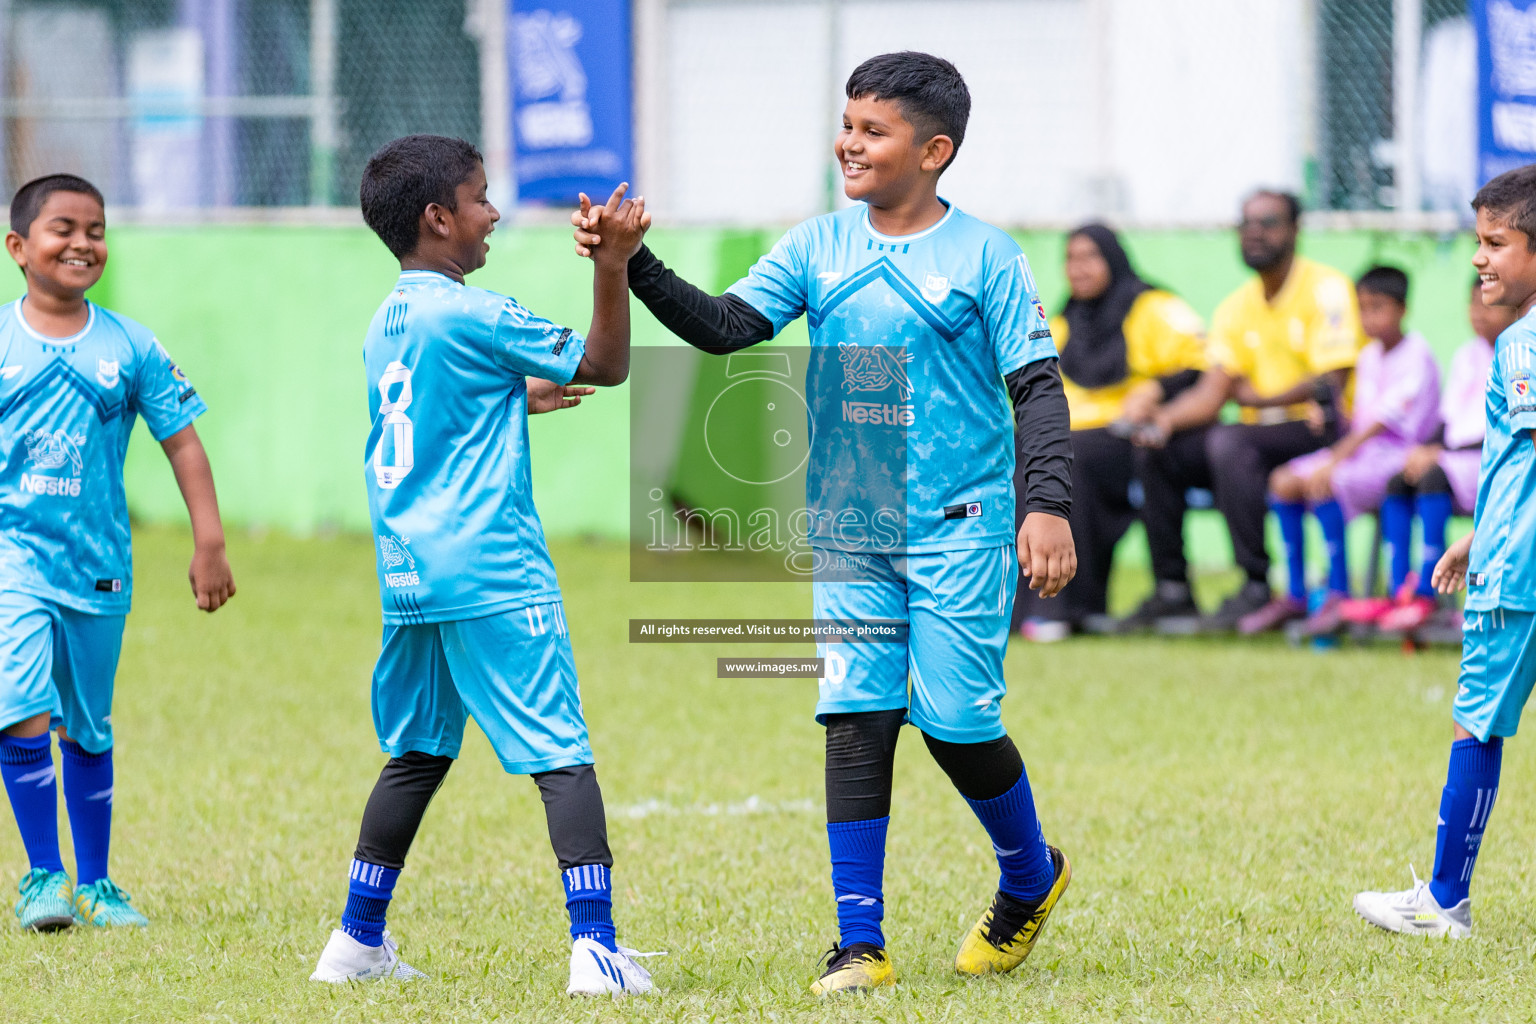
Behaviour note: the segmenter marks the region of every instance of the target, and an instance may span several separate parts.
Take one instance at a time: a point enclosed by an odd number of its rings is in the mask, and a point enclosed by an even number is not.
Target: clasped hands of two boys
[[[639,249],[643,235],[651,223],[651,215],[644,211],[644,198],[624,199],[629,184],[621,183],[606,203],[598,206],[584,193],[579,193],[580,207],[571,214],[577,255],[598,261],[603,254],[616,261],[622,256],[624,263]],[[1017,535],[1017,549],[1021,571],[1030,578],[1029,586],[1043,597],[1054,597],[1075,577],[1077,562],[1069,524],[1065,518],[1041,512],[1032,512],[1026,515]],[[546,412],[579,404],[581,397],[595,392],[591,387],[559,386],[550,383],[536,394],[533,385],[528,389],[529,412]],[[617,226],[606,246],[597,231],[604,220]]]

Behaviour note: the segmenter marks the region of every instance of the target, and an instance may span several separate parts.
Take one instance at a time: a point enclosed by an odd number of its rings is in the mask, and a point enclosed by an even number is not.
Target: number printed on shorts
[[[398,361],[391,361],[377,383],[382,398],[379,412],[383,415],[380,438],[373,454],[372,462],[378,485],[382,489],[395,489],[413,468],[413,424],[405,412],[412,402],[411,369]],[[400,385],[397,397],[391,401],[390,392],[394,385]]]

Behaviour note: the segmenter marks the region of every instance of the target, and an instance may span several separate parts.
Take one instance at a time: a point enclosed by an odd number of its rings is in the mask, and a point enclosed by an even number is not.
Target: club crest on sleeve
[[[1530,393],[1530,375],[1523,371],[1514,375],[1511,380],[1511,389],[1516,398],[1522,399],[1528,397]]]

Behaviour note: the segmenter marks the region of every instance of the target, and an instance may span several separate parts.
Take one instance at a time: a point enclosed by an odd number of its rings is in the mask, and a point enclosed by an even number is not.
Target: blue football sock
[[[1316,505],[1313,511],[1322,531],[1327,546],[1329,563],[1328,578],[1329,591],[1345,595],[1349,592],[1349,570],[1347,558],[1345,521],[1341,505],[1335,499]]]
[[[1471,737],[1452,743],[1446,784],[1443,790],[1439,814],[1434,872],[1430,884],[1431,893],[1442,908],[1452,908],[1468,896],[1472,874],[1487,822],[1497,796],[1502,756],[1502,738],[1495,737],[1485,744]]]
[[[1421,522],[1423,552],[1420,577],[1416,590],[1417,595],[1433,598],[1435,593],[1431,580],[1435,566],[1445,552],[1447,525],[1453,511],[1453,499],[1451,494],[1442,492],[1417,495],[1415,506]]]
[[[76,882],[80,885],[88,885],[107,877],[112,813],[114,777],[112,747],[98,754],[91,754],[73,740],[60,740],[63,765],[63,787],[77,866]]]
[[[1026,772],[1021,771],[1018,781],[1005,793],[988,801],[965,798],[991,838],[1000,870],[999,890],[1022,901],[1034,902],[1046,895],[1055,879],[1055,869],[1039,822]]]
[[[382,945],[388,907],[401,870],[354,859],[350,869],[348,897],[341,924],[343,931],[365,945],[376,947]]]
[[[59,847],[56,774],[51,752],[51,735],[44,733],[38,737],[23,738],[0,734],[0,774],[12,808],[31,867],[55,872],[64,870]]]
[[[1304,520],[1305,505],[1301,503],[1283,502],[1272,498],[1270,506],[1276,515],[1286,554],[1289,596],[1301,602],[1306,602],[1305,545]]]
[[[1412,501],[1405,495],[1390,495],[1383,499],[1379,512],[1379,518],[1383,542],[1387,552],[1389,572],[1388,596],[1395,596],[1405,583],[1410,569],[1412,517],[1413,513]]]
[[[584,938],[593,939],[611,951],[617,952],[616,931],[612,916],[611,868],[598,864],[573,866],[562,873],[572,939]]]
[[[875,819],[828,823],[827,828],[831,856],[832,878],[840,930],[839,946],[846,947],[857,942],[865,942],[884,948],[885,943],[881,926],[883,918],[883,869],[889,816]]]

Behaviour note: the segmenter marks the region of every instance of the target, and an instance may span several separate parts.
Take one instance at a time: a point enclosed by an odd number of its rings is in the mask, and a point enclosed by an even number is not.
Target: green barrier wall
[[[367,426],[360,354],[365,326],[394,279],[395,266],[385,250],[364,228],[233,227],[163,228],[128,226],[111,230],[109,270],[91,297],[152,327],[211,407],[198,426],[211,455],[226,520],[233,525],[298,533],[367,528],[362,459]],[[625,388],[589,398],[580,409],[533,419],[535,498],[549,534],[623,536],[627,526],[628,411]],[[1410,320],[1445,359],[1469,335],[1466,318],[1472,239],[1359,232],[1311,232],[1304,237],[1303,252],[1354,275],[1376,261],[1401,265],[1413,278]],[[590,265],[574,256],[566,228],[510,228],[495,233],[489,263],[470,282],[515,296],[538,313],[584,330],[590,313]],[[1205,315],[1245,277],[1232,232],[1129,232],[1128,248],[1143,275],[1180,293]],[[777,230],[657,230],[648,239],[653,249],[686,278],[719,290],[741,275],[778,237]],[[165,460],[141,427],[130,450],[127,472],[131,511],[143,521],[182,521],[185,514]],[[1017,236],[1031,259],[1048,309],[1064,299],[1061,233],[1024,231]],[[676,343],[637,303],[634,307],[636,344]],[[1192,542],[1219,562],[1225,538],[1201,526]],[[805,343],[803,321],[779,339],[785,344]],[[22,278],[14,272],[0,300],[20,294]]]

